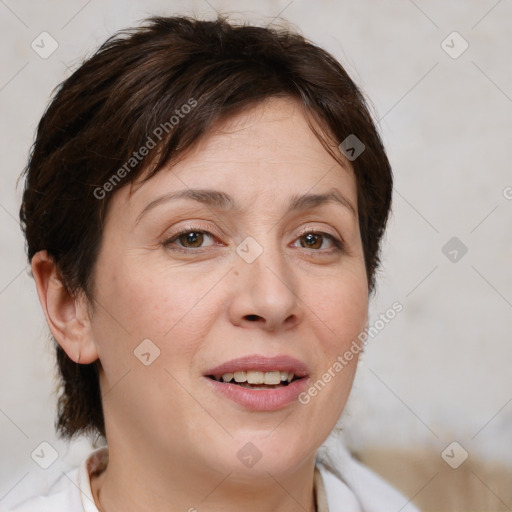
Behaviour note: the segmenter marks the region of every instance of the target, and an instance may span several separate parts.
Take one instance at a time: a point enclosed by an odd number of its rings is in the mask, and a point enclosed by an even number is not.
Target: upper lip
[[[233,359],[208,370],[205,375],[221,376],[226,373],[233,373],[237,371],[249,371],[251,370],[264,372],[277,371],[284,371],[293,372],[297,378],[308,376],[308,369],[306,365],[298,359],[285,355],[281,355],[272,357],[268,357],[257,354]]]

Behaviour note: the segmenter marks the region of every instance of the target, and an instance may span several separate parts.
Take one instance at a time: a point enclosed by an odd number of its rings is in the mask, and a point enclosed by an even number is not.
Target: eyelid
[[[332,227],[330,231],[327,227],[314,226],[306,226],[301,228],[296,235],[296,238],[303,236],[303,235],[311,233],[316,234],[327,235],[340,242],[343,242],[343,237]]]
[[[163,235],[162,245],[167,247],[173,244],[174,241],[182,235],[191,232],[199,232],[212,238],[214,242],[210,245],[226,244],[221,239],[220,235],[216,234],[216,229],[210,225],[207,227],[200,225],[201,221],[188,221],[189,223],[183,225],[177,230],[168,234]],[[296,233],[292,243],[295,243],[300,237],[310,233],[324,236],[332,240],[336,250],[346,251],[346,244],[342,236],[333,228],[329,229],[324,226],[310,226],[304,226]],[[186,252],[198,252],[207,249],[209,246],[194,248],[181,247],[180,245],[175,245],[173,249]],[[320,250],[318,249],[313,252],[328,252],[329,249]]]
[[[338,236],[338,235],[329,231],[326,231],[327,228],[323,226],[315,226],[307,225],[309,226],[304,226],[300,228],[298,232],[298,236],[300,236],[306,233],[322,233],[329,234],[333,236]],[[335,231],[334,229],[331,230]]]
[[[184,234],[192,232],[197,232],[201,233],[205,235],[211,236],[214,242],[220,242],[220,236],[214,232],[217,231],[211,227],[213,226],[206,227],[199,224],[200,221],[192,223],[183,225],[178,229],[174,231],[164,233],[162,237],[163,239],[161,243],[165,246],[171,245],[172,242],[179,237]],[[205,247],[194,248],[189,248],[177,246],[177,247],[187,251],[205,249]]]
[[[210,234],[213,236],[220,238],[220,234],[213,224],[207,221],[197,220],[188,220],[188,221],[177,223],[179,226],[174,225],[166,229],[161,236],[167,239],[173,238],[182,234],[189,232],[201,232]]]
[[[325,236],[331,239],[334,245],[337,250],[346,252],[346,244],[343,238],[337,232],[337,230],[331,229],[337,233],[335,234],[326,230],[326,228],[306,226],[300,229],[299,231],[293,240],[292,243],[296,242],[300,237],[310,233]],[[318,249],[316,250],[311,250],[314,252],[318,252],[329,251],[329,249],[320,250]],[[310,250],[305,248],[303,249]]]

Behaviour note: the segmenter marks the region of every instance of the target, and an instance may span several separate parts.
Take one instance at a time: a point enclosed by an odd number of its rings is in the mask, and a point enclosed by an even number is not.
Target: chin
[[[313,444],[314,441],[307,432],[295,430],[291,432],[284,427],[277,426],[276,431],[249,431],[245,429],[241,432],[235,433],[228,449],[221,449],[222,453],[217,460],[217,468],[220,457],[222,459],[225,470],[241,476],[249,475],[253,478],[257,477],[268,478],[269,474],[273,476],[281,475],[281,478],[292,473],[313,457],[321,443]]]

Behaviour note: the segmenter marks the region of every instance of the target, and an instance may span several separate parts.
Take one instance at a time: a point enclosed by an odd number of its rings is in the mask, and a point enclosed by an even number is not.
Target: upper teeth
[[[287,380],[288,383],[292,381],[294,377],[294,372],[282,371],[271,371],[267,372],[255,371],[237,371],[233,373],[226,373],[222,375],[222,380],[225,382],[231,382],[234,377],[235,382],[240,383],[259,384],[276,385]]]

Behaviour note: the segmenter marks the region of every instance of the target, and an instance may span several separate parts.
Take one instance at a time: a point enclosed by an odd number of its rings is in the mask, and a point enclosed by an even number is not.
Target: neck
[[[154,456],[144,449],[135,452],[126,450],[126,445],[120,446],[109,442],[109,462],[105,472],[91,479],[91,485],[94,498],[100,512],[152,510],[150,512],[240,512],[259,512],[263,510],[271,510],[275,512],[314,512],[313,488],[315,457],[311,456],[307,461],[294,471],[290,471],[285,475],[274,475],[267,471],[239,474],[232,471],[215,471],[203,468],[201,464],[175,460],[174,456],[171,461]]]

